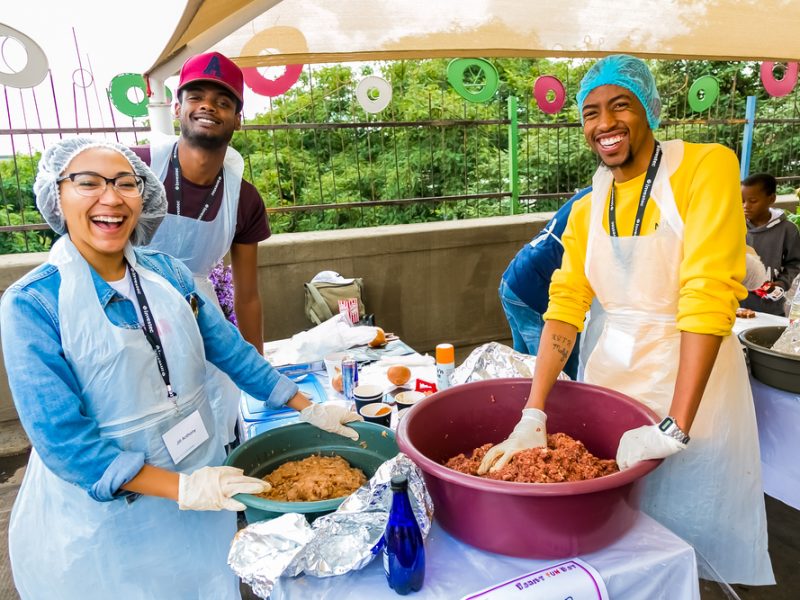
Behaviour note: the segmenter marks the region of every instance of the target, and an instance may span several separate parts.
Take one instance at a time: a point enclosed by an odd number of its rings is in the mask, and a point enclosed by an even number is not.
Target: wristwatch
[[[666,416],[661,422],[658,427],[663,433],[675,439],[685,445],[690,441],[690,436],[683,432],[672,417]]]

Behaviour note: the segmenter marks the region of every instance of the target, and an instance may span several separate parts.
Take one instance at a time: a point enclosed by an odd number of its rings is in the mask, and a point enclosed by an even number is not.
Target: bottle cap
[[[403,491],[407,490],[408,484],[407,477],[404,475],[396,475],[391,478],[391,487],[392,491]]]
[[[444,364],[449,363],[454,363],[455,359],[454,349],[454,345],[447,343],[436,345],[436,362]]]

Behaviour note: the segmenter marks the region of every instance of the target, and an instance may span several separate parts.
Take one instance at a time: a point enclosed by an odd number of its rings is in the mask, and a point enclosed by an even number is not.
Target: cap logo
[[[204,75],[212,75],[215,77],[222,79],[223,77],[219,60],[217,56],[212,56],[203,72]]]

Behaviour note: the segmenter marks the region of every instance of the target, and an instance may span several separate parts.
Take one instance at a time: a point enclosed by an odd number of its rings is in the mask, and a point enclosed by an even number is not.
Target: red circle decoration
[[[564,85],[556,76],[546,75],[537,78],[534,85],[533,92],[538,106],[541,111],[547,114],[554,114],[559,112],[563,107],[565,102],[566,96]],[[550,91],[554,92],[555,97],[552,101],[548,100],[547,96]]]
[[[286,65],[284,74],[274,80],[266,78],[260,73],[256,67],[246,67],[242,69],[244,80],[248,87],[256,93],[263,96],[272,97],[280,96],[290,89],[298,80],[303,71],[304,65]]]
[[[764,87],[768,94],[774,97],[779,97],[787,95],[794,89],[798,79],[798,62],[790,62],[786,64],[783,78],[779,80],[775,79],[773,72],[776,62],[765,61],[761,63],[760,72],[761,80]]]

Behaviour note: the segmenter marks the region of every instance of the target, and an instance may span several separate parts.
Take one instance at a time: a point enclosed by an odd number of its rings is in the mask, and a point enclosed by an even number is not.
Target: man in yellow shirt
[[[589,351],[584,374],[585,381],[620,391],[646,404],[663,418],[662,423],[626,432],[621,438],[616,459],[623,470],[644,459],[664,458],[663,464],[646,478],[641,508],[692,544],[700,556],[701,577],[758,586],[775,583],[769,559],[756,423],[746,366],[738,340],[730,334],[739,300],[744,298],[745,248],[737,156],[718,144],[691,144],[677,140],[658,142],[653,133],[659,123],[661,104],[652,74],[641,59],[617,54],[598,61],[583,78],[577,97],[587,143],[602,163],[593,178],[592,192],[575,204],[562,239],[565,251],[561,269],[554,273],[531,391],[521,419],[508,439],[488,452],[480,471],[500,468],[522,449],[546,445],[546,400],[571,351],[594,297],[603,309],[590,315],[600,333],[583,341]]]

